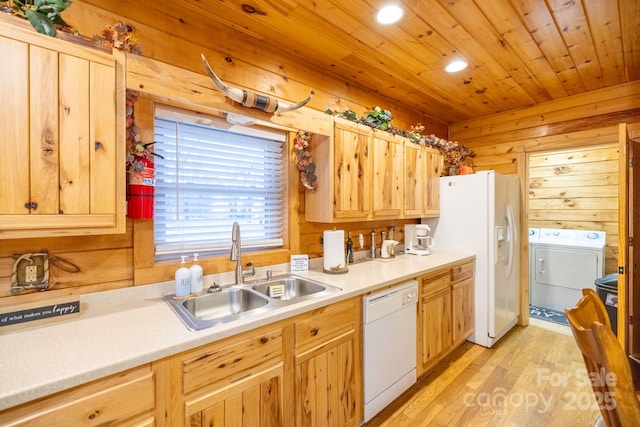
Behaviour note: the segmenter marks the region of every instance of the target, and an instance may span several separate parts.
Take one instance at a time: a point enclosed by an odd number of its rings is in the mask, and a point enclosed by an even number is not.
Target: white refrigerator
[[[493,171],[481,171],[473,174],[444,177],[440,178],[440,214],[439,218],[421,220],[431,226],[435,244],[433,251],[447,250],[473,252],[476,256],[474,296],[475,300],[475,319],[474,332],[468,340],[489,348],[516,324],[519,316],[519,246],[520,189],[518,177],[501,175]]]

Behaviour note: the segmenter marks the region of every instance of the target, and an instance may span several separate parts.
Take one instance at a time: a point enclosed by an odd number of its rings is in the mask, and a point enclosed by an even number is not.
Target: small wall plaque
[[[80,314],[80,301],[76,300],[62,299],[58,298],[45,301],[41,301],[36,303],[4,307],[0,308],[0,332],[23,327],[75,317]]]

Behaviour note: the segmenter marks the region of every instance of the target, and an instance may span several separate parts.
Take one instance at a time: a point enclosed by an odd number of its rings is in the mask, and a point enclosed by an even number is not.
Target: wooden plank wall
[[[528,227],[576,229],[605,231],[607,235],[605,269],[606,273],[617,272],[618,210],[618,148],[617,135],[612,135],[613,144],[577,149],[533,153],[528,156]],[[618,127],[612,127],[616,132]]]
[[[41,301],[59,296],[74,295],[120,288],[133,285],[133,264],[132,221],[128,221],[126,234],[32,239],[0,240],[0,307],[9,306],[14,304]],[[45,292],[26,292],[14,297],[10,292],[12,272],[15,254],[40,252],[44,250],[49,252],[49,290]]]

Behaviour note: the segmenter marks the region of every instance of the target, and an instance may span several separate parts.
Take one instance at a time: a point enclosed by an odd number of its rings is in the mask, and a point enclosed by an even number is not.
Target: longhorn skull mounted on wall
[[[201,54],[202,61],[210,77],[218,89],[228,97],[246,107],[254,108],[260,110],[270,113],[277,112],[285,112],[297,109],[307,104],[315,94],[312,90],[309,97],[304,100],[294,104],[287,102],[278,100],[272,97],[258,94],[228,85],[221,80],[214,72],[211,68],[204,54]]]

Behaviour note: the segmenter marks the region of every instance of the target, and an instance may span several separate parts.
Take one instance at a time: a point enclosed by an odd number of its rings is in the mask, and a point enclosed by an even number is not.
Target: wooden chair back
[[[609,318],[604,305],[594,290],[590,289],[583,289],[583,296],[576,306],[565,310],[568,322],[578,346],[582,353],[592,386],[597,404],[599,405],[603,420],[609,427],[640,425],[640,403],[636,395],[628,359],[622,347],[611,329]]]

